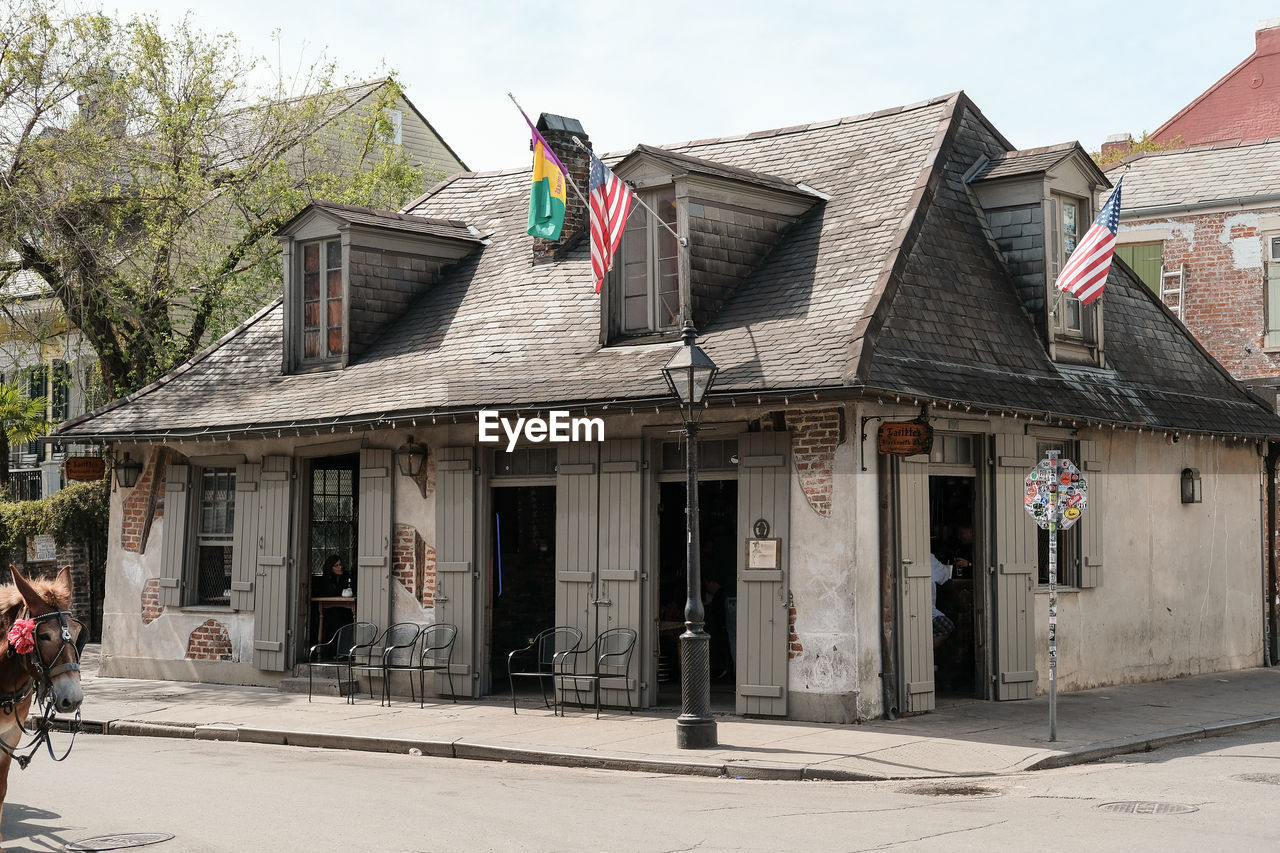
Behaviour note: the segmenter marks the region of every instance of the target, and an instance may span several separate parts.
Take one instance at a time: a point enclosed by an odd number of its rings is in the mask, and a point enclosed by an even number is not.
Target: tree
[[[332,65],[313,65],[292,82],[280,78],[264,91],[249,84],[261,64],[243,59],[232,36],[204,34],[188,20],[167,33],[145,15],[121,22],[97,13],[61,13],[46,0],[20,0],[0,23],[0,280],[27,271],[38,275],[59,310],[95,351],[103,385],[117,395],[146,385],[264,304],[279,288],[278,252],[272,233],[314,198],[393,209],[421,191],[425,176],[392,141],[390,109],[400,92],[392,78],[369,109],[352,110],[350,91],[334,84]]]
[[[50,426],[45,419],[46,398],[41,397],[30,399],[25,395],[24,390],[14,385],[0,383],[0,490],[8,487],[10,479],[9,454],[11,445],[31,441],[46,434]]]
[[[1131,137],[1127,146],[1123,146],[1115,152],[1104,156],[1101,151],[1092,152],[1090,156],[1099,167],[1105,167],[1136,154],[1156,152],[1184,147],[1185,143],[1182,136],[1178,135],[1166,142],[1159,142],[1151,138],[1147,131],[1143,131],[1141,137],[1134,141]]]

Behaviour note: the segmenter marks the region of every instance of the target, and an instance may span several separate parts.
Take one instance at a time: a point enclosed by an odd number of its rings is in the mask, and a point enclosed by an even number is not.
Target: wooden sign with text
[[[890,422],[881,424],[877,436],[877,447],[880,454],[907,456],[930,453],[932,446],[933,430],[928,424],[915,421],[909,422]]]
[[[86,482],[100,480],[105,476],[105,460],[101,457],[66,457],[64,467],[67,479]]]

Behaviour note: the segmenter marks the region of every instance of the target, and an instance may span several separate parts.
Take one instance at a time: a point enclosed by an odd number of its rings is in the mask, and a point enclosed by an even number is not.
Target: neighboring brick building
[[[1172,143],[1190,147],[1219,142],[1249,142],[1280,136],[1280,18],[1261,22],[1255,34],[1255,51],[1151,134],[1149,140],[1159,143]],[[1129,142],[1127,133],[1109,138],[1101,148],[1104,157],[1127,149]]]
[[[1280,141],[1180,149],[1128,158],[1110,169],[1112,179],[1127,169],[1117,251],[1182,320],[1200,343],[1234,375],[1260,395],[1273,402],[1280,382]]]

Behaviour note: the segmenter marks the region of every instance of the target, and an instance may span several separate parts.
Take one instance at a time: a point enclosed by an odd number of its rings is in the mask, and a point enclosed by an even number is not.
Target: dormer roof
[[[1006,152],[991,159],[984,165],[978,168],[970,180],[972,182],[1022,177],[1049,172],[1068,159],[1074,158],[1097,185],[1108,188],[1112,186],[1107,177],[1077,141],[1042,147]]]

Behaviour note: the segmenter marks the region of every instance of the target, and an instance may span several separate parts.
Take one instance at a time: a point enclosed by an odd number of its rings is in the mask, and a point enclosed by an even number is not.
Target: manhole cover
[[[1260,783],[1276,785],[1280,785],[1280,774],[1274,773],[1247,773],[1235,775],[1233,778],[1239,781],[1255,783]]]
[[[161,833],[130,833],[96,837],[67,844],[63,849],[67,851],[103,851],[133,848],[160,843],[174,838],[173,834]]]
[[[1097,807],[1101,810],[1115,813],[1145,815],[1168,815],[1185,814],[1195,812],[1198,808],[1187,804],[1155,802],[1147,801],[1123,801],[1102,804]]]

